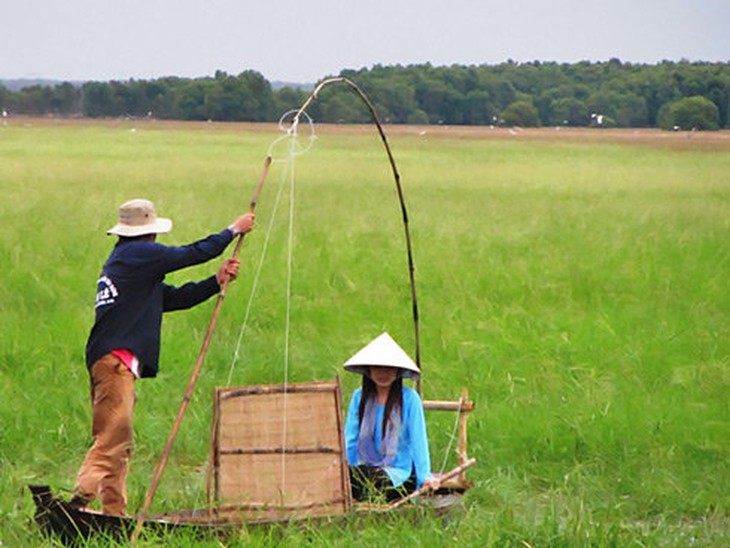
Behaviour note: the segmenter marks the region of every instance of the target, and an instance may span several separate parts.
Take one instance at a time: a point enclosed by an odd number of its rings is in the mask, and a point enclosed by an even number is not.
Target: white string
[[[273,209],[266,232],[264,243],[252,284],[243,321],[239,333],[230,367],[226,386],[231,386],[233,371],[240,356],[240,350],[250,315],[253,301],[258,288],[258,284],[268,247],[273,226],[280,203],[285,180],[286,182],[288,172],[293,185],[294,173],[293,175],[294,158],[307,152],[312,147],[316,137],[313,119],[305,112],[301,113],[307,123],[307,141],[303,146],[300,142],[297,130],[298,126],[289,121],[297,111],[293,110],[283,114],[279,120],[278,127],[284,134],[273,141],[269,147],[267,154],[275,162],[287,162],[279,182],[279,186]],[[288,144],[285,151],[281,150],[284,144]],[[289,328],[287,324],[287,335]],[[290,127],[285,126],[289,123]]]
[[[231,384],[234,368],[240,356],[240,350],[247,327],[255,294],[257,290],[274,223],[280,204],[285,182],[288,178],[290,192],[287,268],[286,308],[284,342],[284,363],[283,380],[284,390],[283,394],[281,479],[280,492],[283,498],[286,481],[286,457],[288,380],[290,339],[291,311],[291,294],[293,266],[294,206],[295,192],[295,157],[304,153],[309,149],[314,138],[312,120],[307,116],[310,127],[309,145],[303,149],[298,142],[296,129],[293,125],[286,135],[275,140],[269,148],[268,153],[274,161],[285,161],[286,165],[283,171],[272,212],[268,225],[262,249],[254,276],[245,312],[228,374],[227,387]],[[284,159],[274,156],[276,146],[286,141],[289,143],[288,154]]]
[[[268,150],[267,154],[275,162],[279,162],[284,161],[288,163],[293,162],[293,158],[304,154],[310,150],[316,138],[313,121],[309,115],[305,112],[301,113],[300,118],[295,118],[296,110],[292,110],[283,114],[278,123],[278,127],[284,134],[272,142]],[[307,123],[308,134],[306,143],[302,144],[298,132],[299,124],[301,120],[302,115]],[[277,152],[283,148],[283,153]]]
[[[242,343],[244,334],[247,328],[253,301],[258,288],[258,284],[267,251],[271,233],[280,202],[284,185],[285,176],[282,176],[280,182],[272,213],[268,224],[262,249],[252,283],[252,286],[247,303],[244,318],[239,333],[236,345],[230,367],[226,386],[230,386],[232,381],[233,370],[240,356],[240,350]]]
[[[234,368],[240,356],[240,350],[251,312],[253,300],[256,293],[274,222],[288,174],[290,194],[287,270],[286,309],[284,353],[284,387],[282,437],[281,483],[280,492],[283,498],[286,481],[287,394],[288,382],[291,312],[291,298],[293,254],[295,179],[295,157],[308,152],[316,138],[313,121],[306,112],[300,112],[298,117],[293,116],[299,111],[289,111],[282,116],[279,122],[279,128],[286,134],[274,140],[269,147],[267,155],[275,162],[286,162],[286,167],[283,171],[259,260],[254,276],[244,316],[229,370],[227,386],[231,384]],[[309,134],[306,145],[301,145],[298,135],[300,116],[304,116],[308,126]],[[282,155],[279,151],[286,144],[288,145]],[[284,127],[289,119],[289,128]]]
[[[286,316],[285,327],[284,381],[282,425],[282,456],[281,465],[282,469],[281,474],[281,491],[283,495],[286,482],[286,452],[288,385],[289,355],[289,346],[291,315],[291,294],[293,263],[293,237],[294,215],[295,183],[295,169],[296,143],[297,145],[296,133],[293,133],[290,148],[290,154],[288,160],[290,179],[289,224],[287,266]]]
[[[455,439],[460,417],[461,415],[464,398],[462,396],[459,400],[459,405],[457,410],[455,423],[451,433],[450,440],[446,449],[441,467],[439,471],[439,475],[443,473],[446,466],[447,460]]]

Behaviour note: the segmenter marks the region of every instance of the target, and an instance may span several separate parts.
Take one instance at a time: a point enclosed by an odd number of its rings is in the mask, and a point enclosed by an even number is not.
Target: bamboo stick
[[[458,401],[432,400],[427,400],[423,401],[423,406],[425,410],[433,410],[452,411],[469,412],[474,409],[474,402],[468,401],[468,399],[461,399]]]
[[[467,460],[467,413],[460,411],[459,416],[459,463],[460,465],[464,464]],[[468,392],[466,387],[463,387],[461,394],[461,402],[468,402]],[[459,475],[459,482],[463,484],[466,480],[464,470]]]
[[[338,438],[340,441],[340,457],[341,479],[341,487],[344,497],[344,504],[346,512],[352,505],[352,501],[351,486],[349,472],[349,467],[346,456],[346,444],[344,432],[344,426],[341,403],[341,383],[340,376],[336,375],[335,406],[337,415]]]
[[[386,511],[394,509],[430,491],[431,487],[421,487],[421,488],[391,504],[383,510]],[[477,459],[472,458],[446,473],[439,478],[441,482],[443,482],[462,473],[467,469],[475,464]]]
[[[208,507],[211,507],[213,503],[213,493],[214,475],[217,475],[217,470],[219,465],[217,456],[219,417],[219,408],[216,387],[213,390],[213,400],[214,404],[212,416],[211,435],[209,449],[209,461],[206,476],[206,494]]]

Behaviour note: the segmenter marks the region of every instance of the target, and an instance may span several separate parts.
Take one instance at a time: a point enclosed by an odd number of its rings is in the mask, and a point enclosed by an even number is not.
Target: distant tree
[[[32,85],[22,89],[19,96],[19,100],[16,104],[16,108],[20,113],[27,114],[45,114],[51,112],[51,105],[53,97],[53,92],[52,87],[40,85]]]
[[[666,105],[660,110],[659,117],[659,121],[661,129],[669,129],[678,128],[684,130],[715,130],[719,129],[719,110],[715,104],[707,98],[700,96],[692,96],[675,101]]]
[[[520,100],[512,103],[501,113],[500,117],[505,125],[527,127],[535,127],[540,125],[538,110],[532,103],[524,100]]]
[[[646,127],[648,124],[648,111],[646,101],[641,97],[633,92],[621,95],[613,116],[619,125],[625,127]]]
[[[484,125],[493,123],[493,118],[496,114],[496,110],[491,103],[489,94],[485,91],[479,90],[470,90],[464,99],[464,109],[462,119],[463,123],[470,125]]]
[[[283,87],[273,93],[274,97],[274,107],[277,117],[281,117],[285,113],[291,110],[298,109],[305,100],[308,95],[308,93],[301,89],[289,87]]]
[[[416,109],[409,114],[406,120],[406,123],[414,125],[425,125],[429,124],[429,117],[427,113],[420,109]]]
[[[442,124],[458,124],[462,122],[461,106],[462,100],[461,94],[447,82],[439,76],[437,71],[430,70],[416,84],[415,93],[419,108],[428,114],[431,123]]]
[[[687,97],[702,96],[718,108],[717,126],[727,128],[730,116],[730,63],[678,62],[665,61],[655,65],[636,65],[615,58],[605,62],[556,63],[535,61],[524,63],[510,61],[496,65],[464,66],[400,65],[344,70],[339,75],[352,79],[367,93],[383,121],[395,123],[491,124],[506,116],[511,123],[527,124],[614,125],[620,127],[655,127],[661,108],[664,119],[669,115],[668,104]],[[81,112],[87,116],[153,116],[162,118],[267,121],[275,121],[284,112],[300,105],[308,93],[290,88],[277,91],[256,71],[247,71],[235,76],[219,70],[213,76],[195,79],[167,78],[151,81],[139,80],[86,83],[80,91],[69,84],[53,86],[31,86],[17,92],[1,91],[0,97],[5,109],[28,114],[69,114]],[[324,88],[308,112],[316,121],[346,122],[369,122],[370,116],[355,94],[341,85]]]
[[[140,107],[140,115],[164,119],[174,118],[178,116],[175,110],[176,94],[182,82],[181,79],[173,77],[167,77],[150,81],[141,81],[135,82],[138,88]]]
[[[124,113],[124,105],[120,101],[115,91],[115,82],[87,82],[82,87],[82,111],[85,116],[92,117],[98,117],[119,116]],[[116,83],[117,88],[120,83]]]
[[[438,71],[447,85],[461,95],[465,95],[476,88],[478,81],[478,74],[475,67],[471,67],[456,65],[442,68]]]
[[[533,103],[538,110],[539,115],[542,122],[547,125],[561,125],[564,118],[554,115],[554,106],[559,99],[569,98],[573,98],[572,89],[562,86],[543,89],[540,93],[533,96]]]
[[[184,83],[180,88],[177,94],[175,108],[178,118],[185,120],[204,120],[211,119],[215,114],[211,106],[211,96],[214,86],[210,79],[195,79]]]
[[[372,89],[372,100],[377,103],[379,114],[383,116],[384,120],[391,123],[405,123],[410,113],[414,111],[417,106],[414,89],[404,81],[389,82],[385,79],[368,83],[368,89]]]
[[[551,106],[553,125],[584,126],[589,124],[591,118],[589,110],[584,102],[575,98],[566,97],[555,100]]]
[[[343,87],[332,87],[323,89],[320,95],[321,99],[314,103],[310,115],[317,121],[332,123],[367,123],[370,119],[370,115],[366,108],[358,98],[350,90]]]
[[[241,102],[238,111],[239,120],[260,122],[264,121],[271,120],[276,116],[274,96],[270,83],[265,79],[261,73],[252,70],[248,70],[239,74],[236,78],[238,85],[234,87],[238,92],[237,101]]]
[[[717,71],[708,77],[707,84],[707,91],[703,95],[714,103],[718,107],[719,115],[719,123],[720,127],[729,127],[730,101],[730,73],[723,73]]]
[[[500,112],[515,100],[516,91],[513,85],[507,80],[494,68],[482,66],[478,68],[477,75],[478,78],[473,91],[486,93],[492,112],[491,117]],[[467,93],[467,106],[469,106],[468,97]]]
[[[497,86],[494,96],[496,105],[498,109],[503,110],[515,100],[516,94],[517,92],[511,82],[507,80],[501,80]]]
[[[647,122],[649,126],[656,126],[658,113],[662,105],[675,100],[681,97],[681,93],[677,87],[675,82],[666,66],[666,62],[653,67],[647,67],[636,74],[636,84],[634,87],[637,93],[644,98],[647,108]]]
[[[9,90],[4,86],[0,83],[0,111],[9,112],[15,109],[15,93]]]
[[[199,79],[190,82],[182,88],[178,104],[184,118],[196,120],[205,119],[220,121],[262,121],[271,120],[275,114],[274,99],[270,84],[256,71],[245,71],[235,77],[219,70],[213,78]]]
[[[80,90],[70,83],[66,82],[51,87],[48,99],[47,112],[67,115],[80,113],[80,103],[81,95]]]
[[[618,91],[610,89],[603,89],[590,96],[587,102],[588,107],[591,113],[599,113],[609,117],[615,120],[618,126],[625,127],[645,127],[648,123],[648,111],[646,100],[633,92],[627,91]]]

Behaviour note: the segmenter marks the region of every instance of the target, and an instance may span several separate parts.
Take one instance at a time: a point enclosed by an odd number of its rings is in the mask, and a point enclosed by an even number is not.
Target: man
[[[86,363],[90,373],[93,414],[92,430],[94,441],[79,471],[71,505],[84,506],[97,497],[101,499],[104,514],[124,515],[126,503],[126,482],[128,462],[133,446],[132,414],[135,400],[134,385],[136,379],[157,376],[160,346],[160,331],[163,312],[191,308],[219,292],[222,284],[236,278],[241,263],[236,259],[226,259],[215,275],[196,283],[191,282],[176,288],[163,282],[166,273],[205,262],[220,255],[236,235],[250,231],[253,226],[254,214],[243,215],[221,232],[182,247],[167,247],[156,242],[157,234],[169,232],[173,226],[170,220],[157,217],[153,203],[147,200],[136,199],[125,203],[119,208],[119,222],[106,233],[120,237],[103,267],[97,286],[95,321],[86,344]]]

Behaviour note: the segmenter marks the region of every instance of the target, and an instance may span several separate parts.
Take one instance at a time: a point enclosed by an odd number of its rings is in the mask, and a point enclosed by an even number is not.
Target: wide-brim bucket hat
[[[343,367],[348,371],[368,376],[370,366],[399,368],[401,376],[415,379],[420,375],[420,371],[415,363],[387,332],[384,332],[346,361]]]
[[[151,201],[143,199],[135,199],[124,203],[119,208],[119,222],[113,227],[107,231],[107,234],[128,237],[133,237],[152,234],[165,233],[169,232],[172,228],[173,222],[169,219],[158,217],[155,211],[154,205]]]

